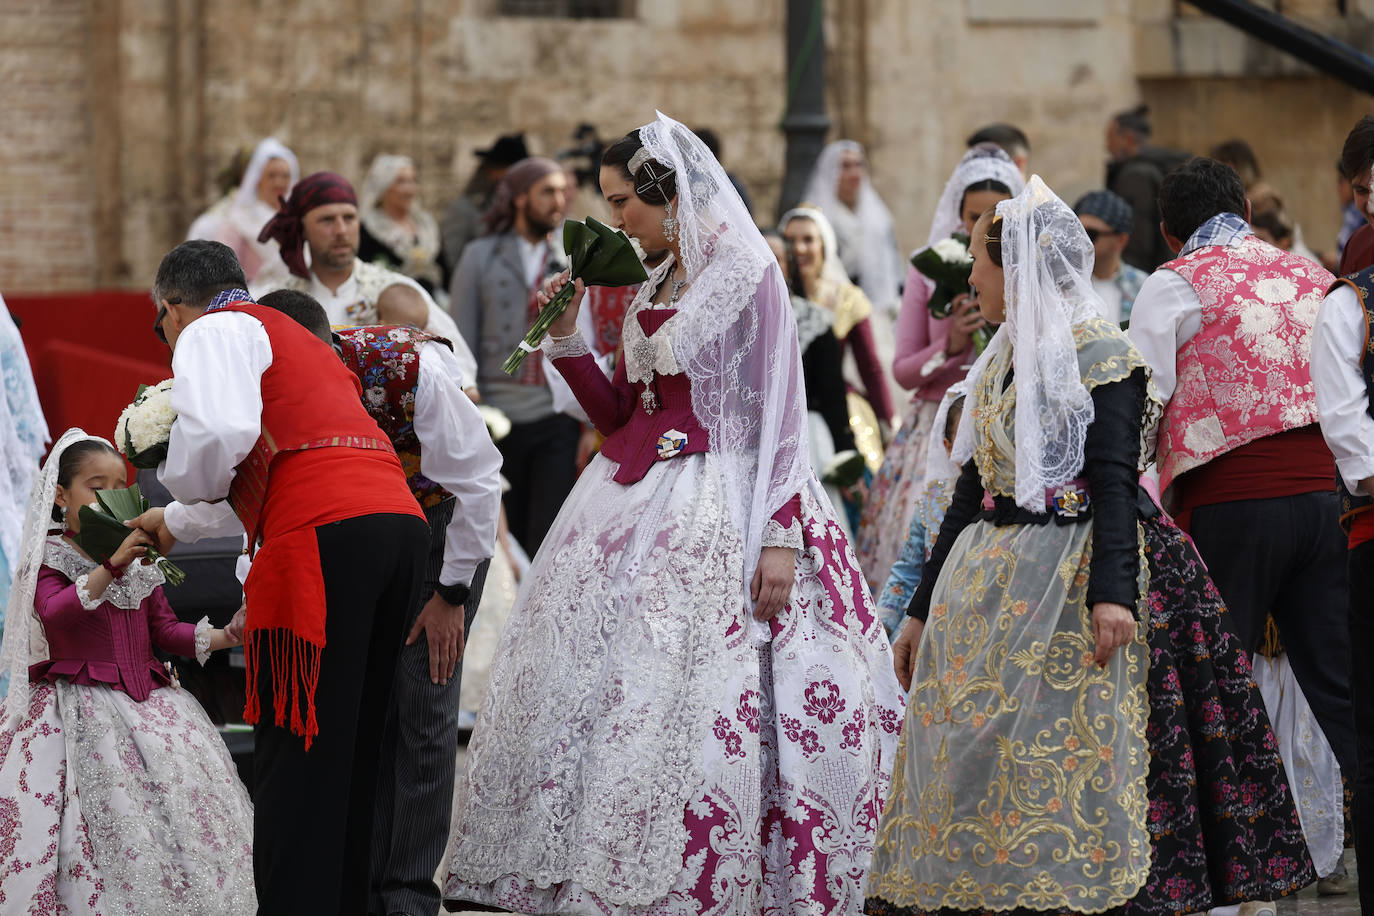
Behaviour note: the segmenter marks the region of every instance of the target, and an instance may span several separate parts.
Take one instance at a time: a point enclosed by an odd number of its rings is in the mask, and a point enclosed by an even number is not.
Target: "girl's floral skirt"
[[[156,688],[143,703],[103,685],[74,685],[66,681],[31,683],[30,707],[15,729],[0,732],[0,913],[89,914],[186,914],[248,916],[256,911],[252,857],[252,807],[222,739],[192,696],[174,687]]]

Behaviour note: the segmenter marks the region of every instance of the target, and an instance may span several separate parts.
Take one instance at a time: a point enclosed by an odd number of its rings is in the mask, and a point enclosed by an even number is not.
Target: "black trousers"
[[[1360,661],[1351,668],[1351,685],[1357,740],[1358,768],[1353,782],[1354,806],[1353,817],[1355,850],[1358,863],[1370,863],[1371,877],[1359,881],[1361,911],[1374,914],[1374,664],[1370,663],[1374,656],[1374,540],[1360,545],[1349,551],[1348,562],[1350,595],[1349,614],[1349,648],[1351,657]]]
[[[1194,509],[1189,532],[1225,602],[1246,651],[1254,653],[1262,639],[1266,615],[1273,615],[1295,676],[1344,773],[1356,774],[1356,741],[1351,701],[1346,540],[1338,524],[1338,504],[1335,492],[1316,492],[1291,496],[1220,503]]]
[[[434,878],[447,843],[460,739],[458,723],[462,669],[461,660],[446,685],[434,684],[430,678],[428,643],[423,635],[411,646],[401,646],[393,684],[392,698],[383,733],[372,843],[371,884],[368,912],[374,916],[433,914],[439,911],[442,896]],[[425,512],[430,526],[430,545],[422,589],[406,615],[403,640],[438,584],[443,563],[445,531],[456,507],[452,498]],[[464,607],[465,636],[470,632],[481,598],[490,560],[480,563],[470,583],[471,593]]]
[[[406,612],[413,605],[422,580],[429,533],[426,523],[411,515],[367,515],[315,528],[327,601],[326,640],[315,699],[319,733],[307,752],[302,738],[272,722],[272,681],[265,675],[258,678],[262,718],[255,731],[254,868],[260,914],[366,914],[370,848],[381,739]]]
[[[511,485],[503,497],[509,530],[530,557],[534,556],[576,481],[576,451],[581,429],[580,424],[572,418],[561,414],[554,414],[535,421],[512,424],[511,432],[497,444],[503,458],[502,472]]]

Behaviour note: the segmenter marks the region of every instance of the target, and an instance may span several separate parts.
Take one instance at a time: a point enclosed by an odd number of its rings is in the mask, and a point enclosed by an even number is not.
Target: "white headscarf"
[[[60,460],[67,447],[77,442],[90,440],[109,443],[76,427],[66,431],[54,446],[32,489],[22,532],[21,548],[13,564],[13,577],[8,599],[3,640],[0,646],[0,663],[10,674],[9,692],[6,696],[6,715],[3,727],[12,730],[28,711],[30,691],[28,670],[32,661],[46,657],[46,640],[41,627],[33,627],[35,597],[38,571],[43,562],[49,530],[57,526],[52,517]]]
[[[233,198],[226,218],[230,228],[242,239],[241,243],[255,252],[260,260],[257,270],[246,278],[252,283],[258,282],[263,274],[282,267],[278,243],[274,238],[262,243],[258,241],[258,234],[277,212],[278,203],[265,203],[258,196],[258,184],[269,162],[274,159],[282,159],[289,165],[291,187],[299,180],[299,164],[293,152],[275,138],[270,137],[261,141],[256,147]]]
[[[799,206],[784,213],[778,224],[778,232],[785,237],[787,225],[795,219],[808,219],[816,226],[821,239],[822,249],[821,278],[831,280],[842,285],[848,285],[849,281],[848,276],[838,256],[836,236],[832,225],[823,212],[813,207]]]
[[[858,274],[860,286],[877,310],[895,308],[906,273],[906,266],[896,245],[891,214],[873,187],[867,174],[863,177],[858,194],[856,207],[852,210],[838,198],[837,189],[843,156],[847,153],[864,154],[863,146],[853,140],[839,140],[830,144],[822,151],[811,174],[804,199],[813,204],[829,218],[841,243],[838,253],[849,276]]]
[[[1001,242],[1006,320],[968,374],[968,391],[976,394],[982,373],[1009,348],[1013,363],[1015,391],[1016,504],[1043,513],[1046,489],[1064,485],[1082,472],[1086,431],[1094,417],[1093,401],[1080,373],[1072,326],[1102,314],[1101,300],[1091,286],[1093,246],[1075,213],[1035,175],[1019,195],[996,206],[1002,221]],[[956,464],[963,465],[973,454],[972,423],[962,423],[951,455]]]
[[[274,137],[268,137],[261,141],[254,150],[239,186],[234,195],[234,208],[246,210],[256,202],[266,209],[268,216],[259,223],[254,231],[254,237],[268,219],[277,212],[279,202],[265,203],[258,198],[258,184],[267,165],[273,159],[282,159],[288,164],[290,171],[290,182],[292,186],[299,180],[299,167],[297,159],[293,152]]]
[[[394,269],[409,276],[425,279],[437,285],[441,279],[437,263],[440,247],[440,239],[437,222],[420,204],[418,195],[410,202],[409,215],[415,230],[413,234],[394,220],[381,205],[382,198],[404,168],[415,169],[413,160],[407,156],[383,154],[374,158],[365,177],[359,199],[362,223],[369,233],[403,259]]]
[[[686,372],[690,380],[694,414],[709,433],[712,451],[722,467],[732,520],[742,534],[745,549],[744,594],[756,567],[764,529],[774,513],[805,488],[812,487],[822,508],[828,505],[811,470],[801,358],[789,293],[774,255],[721,167],[705,145],[684,125],[660,113],[655,121],[639,129],[642,145],[655,161],[673,170],[678,191],[674,212],[679,224],[679,246],[689,285],[675,314],[658,334],[630,341],[638,322],[626,321],[626,365],[633,381],[650,359],[630,353],[633,344],[651,348],[652,368],[663,375]],[[660,278],[673,266],[671,257],[653,273]],[[650,295],[655,285],[653,278],[641,288],[640,299]],[[767,638],[767,626],[756,629],[756,638]]]

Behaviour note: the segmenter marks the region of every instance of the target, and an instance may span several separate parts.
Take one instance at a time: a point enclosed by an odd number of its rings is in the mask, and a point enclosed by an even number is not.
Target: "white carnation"
[[[114,436],[116,445],[122,453],[130,446],[135,454],[169,441],[171,428],[176,416],[171,406],[170,397],[173,380],[168,379],[156,385],[147,387],[142,394],[122,412],[117,423]]]
[[[938,255],[943,262],[950,264],[964,264],[971,263],[972,259],[966,247],[958,240],[952,237],[938,241],[930,247]]]
[[[513,424],[502,410],[481,403],[478,408],[488,429],[493,441],[499,441],[509,434]]]

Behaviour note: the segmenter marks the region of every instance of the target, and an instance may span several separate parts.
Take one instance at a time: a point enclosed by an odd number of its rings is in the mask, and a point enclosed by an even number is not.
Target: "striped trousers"
[[[368,913],[383,916],[400,913],[412,916],[432,916],[439,911],[441,896],[434,877],[445,848],[449,829],[459,738],[458,720],[461,677],[461,661],[445,686],[431,683],[428,650],[423,634],[412,646],[401,646],[382,742],[373,831]],[[443,560],[445,530],[453,514],[455,501],[450,499],[425,512],[430,526],[429,553],[418,601],[409,609],[403,634],[407,634],[438,583]],[[490,562],[484,560],[474,575],[465,612],[465,634],[471,630]]]

